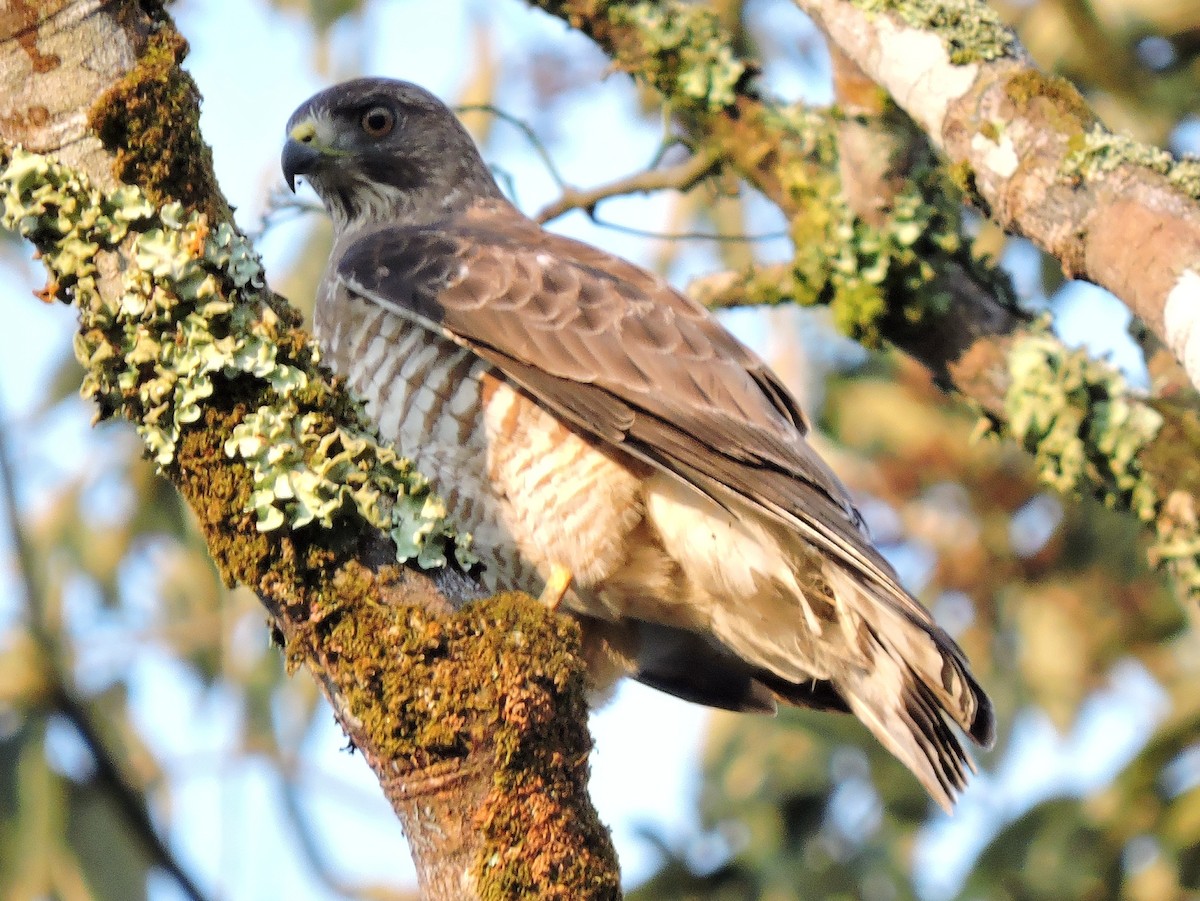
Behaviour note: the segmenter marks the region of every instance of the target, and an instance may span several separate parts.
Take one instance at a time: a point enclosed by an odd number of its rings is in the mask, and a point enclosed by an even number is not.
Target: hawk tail
[[[930,619],[920,618],[866,586],[836,565],[826,566],[826,577],[844,614],[843,628],[854,629],[853,645],[858,652],[832,680],[849,708],[896,757],[910,769],[935,800],[949,812],[958,793],[965,787],[968,772],[975,772],[975,765],[947,721],[947,717],[982,747],[990,747],[994,739],[994,713],[989,699],[970,673],[961,652],[948,635]]]

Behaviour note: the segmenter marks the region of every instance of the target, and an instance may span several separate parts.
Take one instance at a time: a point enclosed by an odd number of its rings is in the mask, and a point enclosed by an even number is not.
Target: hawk
[[[948,719],[985,747],[993,741],[994,712],[958,647],[904,588],[869,538],[846,489],[808,442],[809,421],[776,375],[707,311],[655,274],[591,246],[545,231],[505,199],[469,134],[445,105],[416,84],[364,78],[332,87],[302,104],[289,119],[281,166],[290,187],[304,175],[333,217],[334,247],[315,302],[315,331],[328,364],[364,397],[380,432],[434,481],[457,528],[472,533],[489,588],[526,591],[580,618],[592,681],[601,686],[624,674],[688,700],[733,710],[774,710],[777,703],[854,713],[910,770],[947,810],[973,766]]]

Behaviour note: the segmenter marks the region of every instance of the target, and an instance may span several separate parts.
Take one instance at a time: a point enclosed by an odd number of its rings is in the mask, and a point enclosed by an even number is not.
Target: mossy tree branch
[[[371,765],[406,828],[427,898],[619,898],[615,856],[586,795],[587,733],[578,629],[521,595],[455,606],[482,593],[474,579],[452,562],[425,570],[459,549],[427,485],[375,437],[359,405],[323,370],[294,310],[264,288],[256,255],[233,226],[198,128],[198,94],[178,65],[186,47],[158,3],[85,3],[19,4],[0,24],[0,181],[3,223],[34,243],[49,272],[44,296],[73,302],[81,315],[76,351],[87,370],[84,392],[96,399],[101,416],[125,418],[136,426],[157,463],[194,509],[223,579],[255,588],[269,612],[291,667],[307,665],[326,692],[345,731]],[[413,562],[397,565],[397,548]]]
[[[1041,73],[983,0],[796,0],[797,6],[817,20],[835,45],[890,94],[969,181],[973,201],[1007,230],[1025,236],[1060,261],[1067,276],[1087,279],[1112,291],[1175,352],[1194,385],[1200,387],[1200,161],[1174,162],[1167,153],[1109,133],[1072,84]]]
[[[621,68],[660,92],[696,152],[714,155],[777,204],[789,220],[797,257],[789,264],[703,279],[696,295],[713,306],[783,302],[828,303],[844,331],[869,345],[885,338],[926,365],[938,379],[978,405],[992,427],[1013,437],[1035,456],[1045,480],[1060,490],[1091,493],[1147,522],[1154,536],[1151,558],[1172,567],[1183,595],[1200,596],[1200,422],[1192,409],[1166,400],[1146,401],[1129,392],[1116,369],[1066,347],[1017,308],[1004,275],[974,256],[961,233],[961,189],[977,195],[970,166],[939,166],[920,129],[888,103],[871,97],[845,64],[839,69],[843,97],[860,105],[852,122],[844,112],[787,107],[760,95],[751,83],[752,65],[738,58],[733,43],[710,10],[672,0],[647,0],[634,4],[587,0],[527,0],[590,35]],[[850,160],[859,141],[869,153],[883,151],[895,162],[882,170]]]

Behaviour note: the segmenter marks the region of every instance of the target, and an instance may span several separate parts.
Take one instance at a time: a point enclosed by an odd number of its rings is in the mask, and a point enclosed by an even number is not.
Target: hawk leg
[[[556,563],[551,565],[551,572],[539,599],[552,612],[556,612],[561,604],[563,599],[571,584],[573,577],[573,572],[567,567]]]

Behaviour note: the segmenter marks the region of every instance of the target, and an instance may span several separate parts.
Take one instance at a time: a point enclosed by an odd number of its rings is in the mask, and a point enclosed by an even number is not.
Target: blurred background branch
[[[23,677],[27,682],[25,695],[9,699],[40,719],[63,717],[87,751],[94,771],[87,781],[88,787],[107,799],[152,865],[161,869],[190,901],[206,901],[206,895],[200,890],[162,838],[151,819],[146,792],[122,772],[122,765],[106,746],[94,714],[78,694],[69,671],[61,664],[72,656],[61,644],[64,634],[54,616],[50,616],[49,603],[39,573],[40,565],[22,527],[15,488],[18,478],[11,461],[7,420],[0,408],[0,500],[17,567],[17,594],[22,598],[26,629],[19,637],[30,672]],[[44,847],[44,853],[52,853],[52,847]]]

